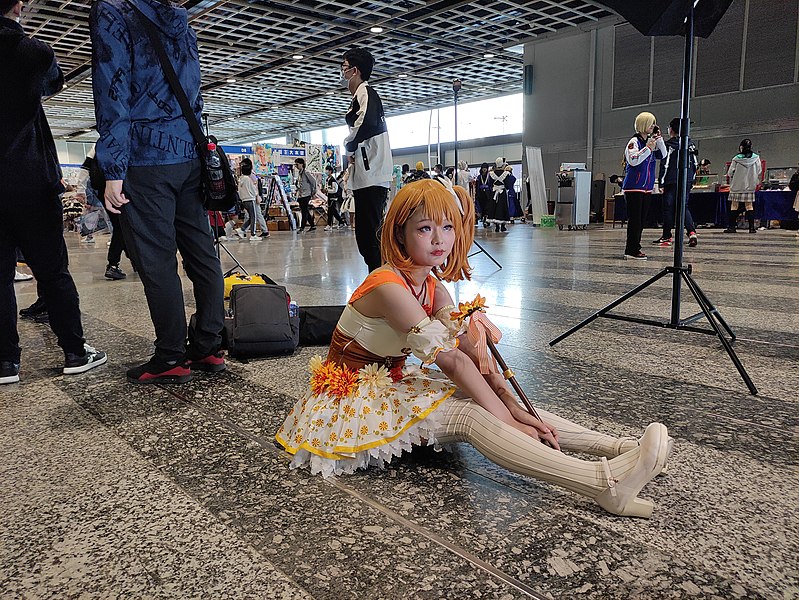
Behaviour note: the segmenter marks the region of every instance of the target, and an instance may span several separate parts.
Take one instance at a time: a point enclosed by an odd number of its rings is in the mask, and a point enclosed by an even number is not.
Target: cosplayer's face
[[[420,206],[403,226],[401,240],[411,260],[418,266],[431,267],[443,265],[453,248],[455,237],[455,232],[453,224],[445,218],[438,224],[425,213],[424,207]]]

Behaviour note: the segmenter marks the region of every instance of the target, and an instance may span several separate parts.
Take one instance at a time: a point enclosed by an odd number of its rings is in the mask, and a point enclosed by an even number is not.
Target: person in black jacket
[[[663,216],[663,231],[661,237],[652,243],[666,247],[672,245],[672,228],[675,224],[675,205],[677,194],[678,171],[680,134],[680,118],[673,118],[669,125],[669,138],[665,143],[667,151],[665,158],[661,160],[659,181],[663,194],[662,210]],[[693,184],[697,170],[697,148],[689,138],[688,143],[688,171],[687,178],[689,191]],[[684,227],[689,238],[689,246],[695,247],[698,241],[692,216],[688,208],[686,199]]]
[[[65,354],[64,374],[81,373],[107,362],[107,355],[85,344],[81,320],[78,293],[68,268],[68,257],[63,235],[63,214],[59,194],[65,190],[54,141],[42,105],[42,97],[51,95],[62,89],[65,79],[49,45],[26,35],[17,21],[20,17],[23,2],[14,0],[0,0],[0,80],[4,84],[0,96],[0,210],[4,216],[0,223],[0,384],[18,383],[21,352],[17,327],[17,307],[13,284],[17,259],[17,246],[21,249],[37,281],[40,296],[48,308],[50,326]]]

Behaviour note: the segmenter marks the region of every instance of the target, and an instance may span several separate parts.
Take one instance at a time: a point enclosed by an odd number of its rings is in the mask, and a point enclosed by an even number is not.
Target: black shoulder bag
[[[157,55],[164,74],[181,108],[196,143],[196,148],[201,161],[202,197],[204,206],[207,210],[228,212],[234,210],[238,199],[238,186],[227,156],[219,145],[216,138],[204,134],[190,105],[185,92],[179,81],[154,25],[132,1],[131,4],[144,28]]]

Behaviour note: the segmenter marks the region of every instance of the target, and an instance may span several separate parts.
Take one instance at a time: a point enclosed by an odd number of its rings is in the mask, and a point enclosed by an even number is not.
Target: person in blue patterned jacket
[[[651,195],[656,179],[655,168],[657,159],[662,159],[666,156],[667,150],[656,124],[655,116],[648,112],[641,112],[635,119],[635,136],[630,139],[625,149],[625,177],[622,184],[627,210],[627,235],[624,259],[646,260],[647,256],[641,250],[641,236],[649,205],[647,196]]]
[[[126,372],[131,383],[178,383],[190,380],[192,369],[216,372],[226,368],[220,347],[224,315],[222,270],[214,249],[208,218],[201,199],[201,163],[189,126],[170,87],[144,27],[144,17],[155,26],[199,123],[203,105],[200,93],[201,78],[196,35],[188,23],[187,10],[158,0],[101,0],[93,4],[90,15],[93,90],[99,139],[96,144],[96,157],[106,179],[105,204],[109,211],[119,213],[127,248],[132,254],[142,281],[156,335],[155,353],[149,361]],[[181,255],[186,272],[193,285],[197,317],[191,345],[186,349],[186,319],[181,280],[177,270],[177,250]]]

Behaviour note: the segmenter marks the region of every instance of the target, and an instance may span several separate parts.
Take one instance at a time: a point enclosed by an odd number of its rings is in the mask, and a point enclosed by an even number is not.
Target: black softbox
[[[685,21],[694,0],[600,0],[596,3],[606,6],[624,18],[641,33],[647,36],[664,36],[685,35]],[[731,4],[733,0],[699,0],[694,9],[694,35],[705,38],[709,36]]]

